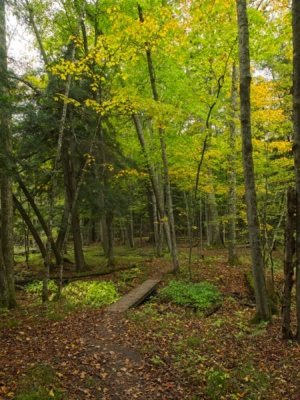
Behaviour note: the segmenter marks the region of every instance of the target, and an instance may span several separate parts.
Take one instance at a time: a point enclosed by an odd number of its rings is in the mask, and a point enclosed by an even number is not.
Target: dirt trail
[[[35,325],[29,316],[17,327],[8,327],[0,332],[0,399],[9,399],[14,398],[13,393],[17,393],[20,387],[20,382],[24,381],[32,369],[42,365],[51,366],[58,378],[57,385],[60,387],[49,386],[49,392],[57,388],[65,394],[63,398],[75,400],[85,399],[124,400],[137,399],[141,400],[156,399],[168,399],[177,400],[186,398],[184,389],[180,384],[168,366],[157,366],[146,360],[140,352],[127,340],[126,327],[126,320],[122,314],[109,314],[104,311],[90,310],[84,312],[72,314],[62,321],[56,322],[45,321],[41,324]],[[32,385],[36,385],[33,377]]]
[[[90,371],[93,374],[100,386],[103,400],[127,400],[136,398],[141,400],[160,399],[184,399],[184,390],[180,385],[176,379],[167,368],[158,368],[146,361],[138,350],[130,345],[126,339],[126,321],[121,313],[113,314],[104,313],[100,318],[95,330],[88,333],[86,340],[85,356],[88,360],[92,357],[98,361],[97,369]]]

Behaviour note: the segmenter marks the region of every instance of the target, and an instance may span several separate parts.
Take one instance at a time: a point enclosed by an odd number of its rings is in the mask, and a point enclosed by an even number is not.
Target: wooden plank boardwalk
[[[108,307],[107,310],[109,312],[123,312],[130,308],[136,307],[138,305],[144,300],[156,289],[160,282],[160,280],[148,279],[140,285],[131,291],[119,300]]]

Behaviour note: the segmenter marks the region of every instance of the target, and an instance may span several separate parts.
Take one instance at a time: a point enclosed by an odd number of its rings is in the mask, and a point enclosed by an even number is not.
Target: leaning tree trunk
[[[271,313],[268,300],[263,261],[261,245],[261,239],[258,216],[253,157],[252,145],[251,122],[250,99],[250,87],[251,81],[250,66],[249,43],[249,35],[247,9],[247,4],[246,0],[236,0],[238,20],[239,48],[240,76],[240,96],[241,118],[242,142],[242,149],[244,176],[245,192],[248,226],[251,250],[252,266],[256,304],[256,320],[271,320]]]
[[[296,192],[296,302],[297,324],[296,340],[300,343],[300,4],[299,0],[292,0],[292,17],[293,39],[293,112],[294,134],[294,144],[293,149],[295,168]]]
[[[46,254],[46,250],[43,242],[38,232],[24,208],[20,201],[19,201],[15,195],[13,195],[13,199],[15,207],[16,207],[28,228],[36,243],[43,258],[44,258]]]
[[[34,198],[29,191],[19,175],[15,175],[17,176],[15,178],[20,188],[23,192],[28,202],[32,208],[44,232],[47,237],[48,237],[49,232],[48,230],[48,226],[39,209],[35,202]],[[56,244],[52,238],[51,245],[51,247],[56,259],[56,263],[59,264],[61,260],[61,256]]]
[[[53,238],[53,224],[55,209],[55,200],[57,192],[58,183],[57,174],[61,158],[67,114],[68,104],[68,99],[72,83],[72,75],[69,74],[66,81],[62,111],[62,114],[59,127],[56,152],[50,185],[49,200],[49,217],[47,231],[46,254],[44,262],[44,272],[42,296],[43,301],[48,300],[48,284],[51,259],[51,244],[54,243]],[[60,261],[59,265],[60,277],[58,295],[58,299],[61,294],[63,270],[63,260],[65,245],[68,239],[69,230],[76,205],[80,185],[84,172],[84,168],[74,195],[74,199],[70,207],[65,236],[62,245],[62,252],[60,255]],[[26,0],[26,4],[29,15],[29,21],[35,34],[45,66],[48,66],[48,59],[39,32],[35,23],[34,13],[34,9],[28,0]],[[78,18],[78,22],[75,36],[78,36],[81,26],[82,28],[86,0],[82,0],[80,7],[80,12]],[[74,62],[76,53],[76,45],[74,40],[71,46],[70,62]],[[51,75],[49,72],[49,79],[51,79]]]
[[[12,192],[13,186],[12,175],[10,166],[12,165],[11,157],[12,149],[11,116],[9,109],[9,86],[7,64],[6,31],[5,10],[5,0],[0,0],[0,98],[3,105],[3,109],[0,108],[0,147],[1,151],[0,168],[0,185],[1,207],[1,214],[0,227],[1,231],[0,242],[0,308],[12,308],[16,305],[14,283],[14,258],[13,254],[14,250],[13,229],[13,197]]]

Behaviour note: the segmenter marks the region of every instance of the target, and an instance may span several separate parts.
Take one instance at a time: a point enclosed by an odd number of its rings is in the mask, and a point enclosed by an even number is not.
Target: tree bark
[[[293,337],[291,326],[291,294],[294,282],[293,278],[294,272],[294,267],[293,258],[295,251],[295,238],[294,236],[296,225],[295,215],[296,211],[296,193],[294,188],[290,187],[287,192],[286,216],[285,229],[285,241],[284,264],[284,286],[282,302],[282,339],[287,340],[292,339]]]
[[[106,257],[108,261],[108,266],[114,266],[114,230],[113,232],[114,213],[113,206],[108,200],[111,189],[111,186],[107,164],[107,154],[106,137],[106,133],[103,126],[101,118],[99,120],[99,127],[98,131],[100,143],[99,154],[100,156],[101,174],[104,189],[101,195],[100,201],[102,209],[103,214],[101,218],[102,225],[103,243],[103,247]]]
[[[159,217],[159,224],[163,223],[163,228],[169,251],[171,252],[172,245],[171,241],[169,223],[168,218],[166,218],[165,206],[163,196],[163,192],[154,167],[153,163],[152,163],[143,131],[143,128],[140,119],[137,114],[132,115],[136,130],[147,165],[149,176],[156,202],[156,205]]]
[[[0,0],[0,93],[1,103],[4,105],[2,110],[0,109],[0,147],[1,151],[0,176],[1,214],[0,221],[0,227],[1,231],[0,242],[0,308],[12,308],[16,306],[14,283],[14,258],[13,221],[13,197],[12,192],[13,186],[11,162],[12,150],[11,115],[9,104],[10,96],[7,63],[6,32],[5,0]]]
[[[249,35],[247,9],[247,4],[246,0],[236,0],[237,7],[239,42],[240,81],[240,97],[241,115],[242,147],[245,193],[249,234],[251,250],[252,266],[256,304],[256,318],[258,321],[263,320],[267,321],[271,319],[271,314],[268,302],[264,269],[261,245],[261,239],[258,216],[253,157],[252,146],[251,120],[250,97],[250,86],[251,82],[249,44]]]
[[[72,146],[68,142],[67,138],[65,137],[62,147],[62,161],[67,199],[69,204],[68,209],[71,210],[73,204],[73,208],[71,218],[71,228],[73,236],[74,253],[75,259],[76,271],[81,272],[85,270],[85,263],[83,251],[81,234],[79,213],[78,215],[77,201],[75,200],[77,185],[75,174],[75,164],[73,155],[71,151],[73,150],[69,151]],[[64,233],[67,234],[67,231]]]
[[[64,198],[64,208],[62,214],[60,223],[59,230],[55,243],[57,250],[61,255],[62,253],[62,249],[66,234],[67,234],[67,227],[69,216],[70,209],[70,205],[68,199],[67,193],[65,193]]]
[[[238,259],[236,243],[236,138],[237,132],[235,120],[237,117],[238,87],[237,89],[238,81],[238,71],[234,62],[232,69],[232,76],[231,99],[231,119],[229,129],[230,127],[230,145],[229,168],[229,173],[228,175],[229,181],[228,210],[228,265],[234,265],[238,264]]]
[[[161,148],[161,152],[163,164],[164,172],[165,187],[166,199],[167,213],[169,222],[171,245],[171,254],[174,271],[177,272],[179,271],[179,263],[177,251],[177,246],[175,224],[173,209],[173,202],[171,190],[171,184],[169,174],[169,170],[168,157],[167,155],[164,131],[162,128],[158,128]],[[149,77],[154,101],[158,102],[159,100],[156,83],[155,73],[153,65],[151,50],[149,46],[147,46],[146,54],[147,58]],[[140,22],[143,24],[144,20],[141,6],[138,3],[138,10]]]
[[[293,150],[295,169],[296,193],[296,303],[297,325],[296,340],[300,343],[300,4],[299,0],[292,0],[292,19],[293,41],[293,115],[294,137],[294,143]]]
[[[210,247],[211,246],[219,246],[222,244],[219,220],[219,216],[214,189],[213,187],[211,192],[207,194],[206,207],[207,213],[206,211],[207,221],[207,241]],[[211,173],[208,174],[211,175]]]

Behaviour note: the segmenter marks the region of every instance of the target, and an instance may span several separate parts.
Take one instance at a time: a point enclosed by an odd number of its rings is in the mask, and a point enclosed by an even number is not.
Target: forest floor
[[[104,309],[72,307],[68,302],[59,302],[43,305],[32,302],[24,290],[18,290],[18,309],[8,312],[2,311],[0,317],[0,399],[33,400],[61,399],[65,400],[96,399],[108,400],[155,399],[167,400],[234,399],[300,400],[300,347],[293,341],[281,341],[281,327],[280,306],[278,304],[279,314],[274,316],[272,323],[253,325],[249,322],[254,315],[253,296],[243,274],[250,269],[245,249],[241,249],[242,265],[233,267],[226,264],[226,250],[206,250],[200,264],[194,263],[192,273],[194,280],[206,280],[217,286],[222,295],[221,307],[211,314],[165,302],[156,295],[137,308],[124,313],[109,313]],[[162,286],[175,277],[167,273],[171,263],[166,259],[149,258],[149,250],[140,249],[135,251],[146,253],[134,258],[135,268],[92,279],[122,281],[121,292],[125,293],[147,278],[162,278]],[[280,271],[280,252],[275,282],[278,293],[282,292],[283,277]],[[188,274],[184,268],[179,278],[187,279]],[[182,265],[186,260],[186,252],[181,251]]]

